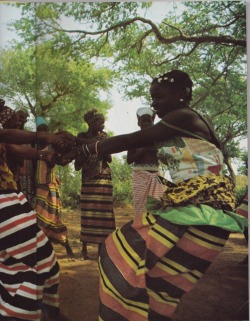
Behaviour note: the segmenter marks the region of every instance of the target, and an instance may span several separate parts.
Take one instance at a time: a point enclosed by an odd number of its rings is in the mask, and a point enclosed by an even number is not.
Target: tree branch
[[[77,33],[86,35],[90,35],[95,36],[93,35],[103,34],[115,30],[119,28],[125,28],[133,23],[138,21],[151,26],[151,30],[159,41],[160,43],[168,45],[179,41],[184,42],[191,42],[199,44],[204,43],[209,43],[238,46],[246,47],[246,39],[235,39],[229,36],[212,36],[208,35],[194,36],[189,36],[185,35],[176,27],[169,25],[172,28],[176,29],[181,34],[178,36],[164,37],[157,26],[151,20],[140,17],[136,17],[131,19],[117,23],[105,29],[92,32],[90,31],[78,29],[68,30],[70,29],[58,28],[53,26],[49,26],[57,31],[61,32],[72,33]]]

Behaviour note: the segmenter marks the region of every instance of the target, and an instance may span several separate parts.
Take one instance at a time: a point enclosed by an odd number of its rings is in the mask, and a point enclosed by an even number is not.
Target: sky
[[[140,130],[137,124],[136,111],[137,109],[143,106],[142,102],[139,98],[130,100],[125,100],[115,87],[111,93],[112,108],[109,110],[105,126],[106,131],[112,131],[116,135],[124,134]],[[0,4],[0,47],[2,48],[6,46],[10,40],[16,37],[15,33],[8,30],[7,24],[11,21],[17,19],[19,10],[16,8],[7,6],[3,0]],[[160,21],[165,16],[166,12],[173,9],[174,1],[153,1],[153,6],[148,11],[147,18],[152,18]],[[250,21],[250,0],[247,0],[247,30],[249,30]],[[243,148],[247,148],[247,142],[245,139],[241,144]],[[250,104],[250,95],[248,95],[248,107]],[[250,86],[248,80],[248,92],[250,92]],[[125,154],[124,152],[116,155],[121,156]],[[250,45],[248,40],[248,53]],[[34,1],[22,1],[25,2],[36,2]],[[50,2],[44,0],[40,2]],[[181,1],[176,1],[181,5]],[[249,32],[248,37],[249,39]]]

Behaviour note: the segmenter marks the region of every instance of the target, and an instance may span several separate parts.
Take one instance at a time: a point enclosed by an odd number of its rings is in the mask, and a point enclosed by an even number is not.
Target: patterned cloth
[[[246,193],[240,205],[237,207],[236,212],[237,214],[241,215],[246,218],[248,218],[248,193]]]
[[[113,189],[111,171],[105,157],[100,157],[97,155],[92,155],[87,157],[81,156],[75,160],[75,166],[76,170],[82,170],[82,182],[80,202],[81,206],[81,228],[80,241],[88,243],[95,243],[102,244],[107,237],[107,236],[115,230],[115,218],[113,208]],[[103,140],[108,137],[107,133],[102,132],[96,136],[98,140]],[[81,133],[77,136],[87,138],[86,133]]]
[[[217,227],[201,226],[194,227],[173,224],[159,217],[155,217],[151,214],[143,214],[143,216],[137,216],[134,223],[128,223],[108,237],[102,249],[99,262],[101,279],[100,286],[100,297],[101,303],[99,313],[99,320],[145,321],[171,320],[182,295],[191,290],[222,249],[230,233]]]
[[[170,175],[173,183],[177,183],[182,182],[198,175],[213,174],[218,175],[222,174],[223,164],[223,156],[221,151],[214,145],[206,141],[194,138],[184,137],[175,137],[165,142],[157,145],[158,149],[158,157],[161,162],[168,166]]]
[[[163,185],[159,177],[159,172],[152,172],[140,170],[133,170],[132,177],[132,190],[133,196],[134,212],[134,216],[142,214],[146,210],[145,206],[147,202],[148,196],[154,197],[155,199],[160,200],[162,199],[164,190]]]
[[[162,202],[155,200],[148,205],[148,213],[145,212],[135,217],[133,221],[126,224],[108,237],[102,249],[99,261],[99,266],[101,278],[100,287],[100,300],[99,321],[106,321],[117,320],[122,321],[171,321],[177,306],[183,294],[191,290],[223,248],[231,231],[242,233],[247,222],[234,213],[230,214],[227,210],[234,208],[234,197],[232,193],[232,185],[227,177],[222,176],[223,158],[221,153],[215,146],[208,142],[193,138],[177,137],[161,144],[159,154],[164,163],[168,165],[173,182],[167,182]],[[212,224],[219,219],[220,227]],[[211,219],[211,215],[216,217],[216,220]],[[200,206],[199,211],[194,210]],[[191,212],[192,216],[186,217]]]
[[[51,168],[45,161],[38,160],[37,163],[37,169],[36,182],[37,186],[36,191],[35,205],[35,209],[37,214],[37,220],[39,226],[53,243],[59,243],[65,245],[67,238],[67,228],[61,219],[62,213],[62,207],[60,197],[59,187],[59,183],[56,174],[56,167]]]
[[[23,165],[19,170],[19,177],[21,188],[22,191],[32,206],[34,205],[34,201],[36,193],[35,171],[35,160],[24,160]],[[26,146],[33,147],[32,145],[28,145]]]
[[[13,175],[9,168],[8,167],[6,162],[1,162],[1,159],[0,162],[0,191],[7,190],[17,190],[17,186],[16,182],[13,177]],[[0,144],[0,153],[1,151],[3,156],[5,152],[5,151],[4,147]]]
[[[15,114],[15,111],[10,108],[11,107],[5,106],[0,106],[0,123],[1,123],[3,127],[7,121],[8,122]]]
[[[1,157],[0,166],[1,181],[0,196],[0,316],[17,318],[21,320],[40,321],[42,307],[49,307],[54,311],[59,312],[59,298],[58,294],[59,274],[59,267],[53,250],[49,241],[45,235],[38,227],[35,213],[26,199],[23,193],[9,188],[15,185],[7,166]],[[0,144],[0,151],[2,147]]]
[[[111,174],[106,171],[100,174],[92,179],[82,182],[81,196],[80,200],[81,206],[81,230],[80,241],[88,243],[96,243],[100,244],[104,242],[108,235],[110,235],[115,229],[115,218],[113,208],[113,187],[112,183]]]

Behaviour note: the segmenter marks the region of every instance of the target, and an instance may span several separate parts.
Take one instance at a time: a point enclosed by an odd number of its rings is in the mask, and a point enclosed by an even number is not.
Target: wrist
[[[37,150],[36,155],[36,159],[39,160],[44,160],[45,159],[45,155],[44,154],[41,150]]]

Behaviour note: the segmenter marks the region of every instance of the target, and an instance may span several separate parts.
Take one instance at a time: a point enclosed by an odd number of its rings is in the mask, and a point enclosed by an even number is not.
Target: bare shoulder
[[[211,139],[209,129],[207,125],[198,113],[193,110],[189,108],[180,108],[182,109],[172,111],[163,118],[163,122],[164,121],[169,124],[185,130],[201,136],[209,140]]]

